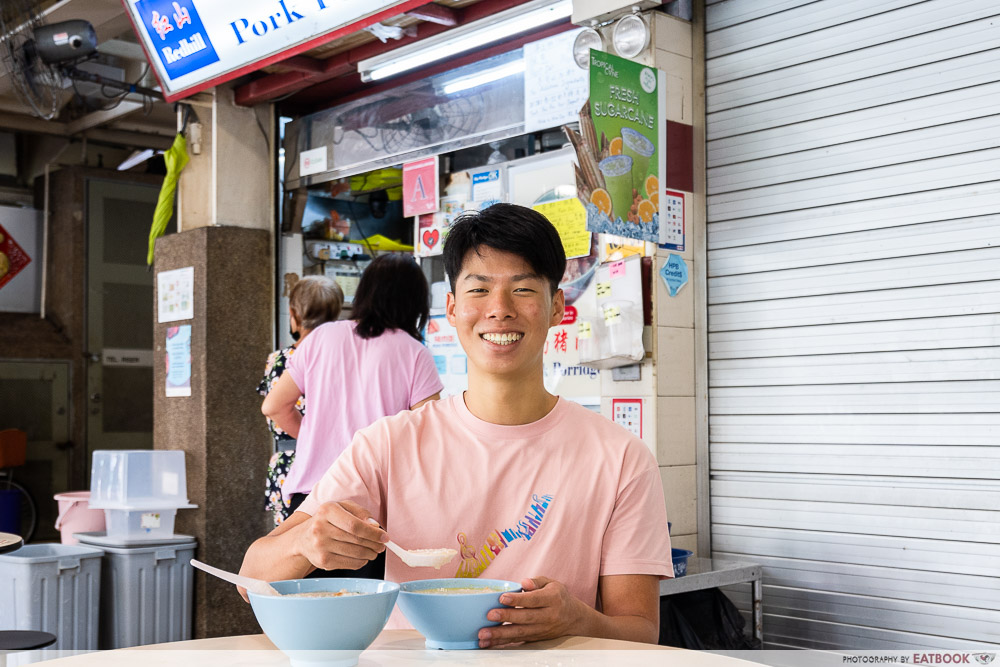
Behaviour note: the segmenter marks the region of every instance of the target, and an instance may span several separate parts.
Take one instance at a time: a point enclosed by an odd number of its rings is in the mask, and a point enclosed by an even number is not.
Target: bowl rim
[[[482,595],[495,596],[505,593],[515,593],[522,592],[521,584],[508,580],[473,578],[438,578],[436,579],[419,579],[400,583],[400,595],[409,595],[422,594],[418,591],[430,588],[466,588],[485,587],[492,584],[503,585],[506,589],[499,591],[495,590],[485,591],[481,593],[470,593],[460,594],[464,597],[469,597]],[[405,588],[409,585],[422,585],[419,589],[413,590]],[[463,585],[457,585],[460,581]]]
[[[360,581],[367,581],[390,585],[387,590],[368,592],[361,592],[363,596],[370,596],[387,595],[400,592],[400,583],[385,580],[369,579],[358,577],[352,578],[338,577],[333,578],[304,578],[281,580],[270,582],[271,584],[286,583],[315,582]],[[352,598],[358,596],[345,596],[343,597],[327,597],[307,598],[299,597],[291,599],[297,600],[320,601]],[[249,598],[262,599],[276,599],[288,597],[287,595],[276,596],[259,594],[251,591],[247,591]]]

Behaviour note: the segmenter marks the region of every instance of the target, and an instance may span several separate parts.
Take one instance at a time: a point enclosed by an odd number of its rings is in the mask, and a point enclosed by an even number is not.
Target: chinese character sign
[[[137,0],[135,7],[142,19],[155,51],[155,57],[159,60],[170,79],[175,79],[211,64],[219,61],[219,57],[205,28],[193,0]]]

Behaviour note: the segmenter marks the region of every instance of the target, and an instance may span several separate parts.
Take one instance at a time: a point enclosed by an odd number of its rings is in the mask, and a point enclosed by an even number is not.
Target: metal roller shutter
[[[995,0],[816,0],[706,0],[706,33],[711,531],[713,555],[751,559],[765,564],[765,646],[771,648],[907,649],[1000,646],[1000,6]],[[749,600],[737,589],[735,598],[745,610]]]

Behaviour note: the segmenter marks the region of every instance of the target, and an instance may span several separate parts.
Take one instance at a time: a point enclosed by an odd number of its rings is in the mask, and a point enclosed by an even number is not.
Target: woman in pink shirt
[[[286,370],[263,402],[262,412],[296,440],[296,458],[281,489],[293,512],[352,440],[356,431],[380,419],[439,398],[442,386],[433,357],[422,343],[421,333],[429,317],[429,291],[424,274],[410,256],[393,254],[377,257],[363,273],[353,301],[353,319],[327,323],[316,328],[291,357]],[[373,562],[370,571],[352,571],[349,576],[383,577],[384,561]],[[310,410],[303,417],[295,408],[296,399],[303,394],[309,397]]]

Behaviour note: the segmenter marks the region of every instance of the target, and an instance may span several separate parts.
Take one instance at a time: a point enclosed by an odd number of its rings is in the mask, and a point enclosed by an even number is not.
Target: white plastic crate
[[[81,543],[92,544],[104,552],[104,575],[101,582],[101,615],[99,645],[100,649],[113,649],[191,639],[193,620],[193,570],[189,561],[194,555],[196,544],[194,537],[175,535],[161,544],[154,542],[139,546],[113,546],[115,538],[98,534],[77,533]],[[186,542],[176,543],[181,538],[187,538]]]
[[[153,509],[191,507],[187,497],[184,451],[176,450],[99,450],[94,452],[92,462],[90,507],[97,509]]]
[[[176,509],[104,509],[107,536],[115,538],[131,538],[140,537],[144,538],[167,537],[173,534],[175,521]]]
[[[58,641],[47,650],[97,650],[98,644],[99,605],[102,551],[93,547],[43,543],[27,545],[0,558],[0,629],[37,630],[54,634]]]

